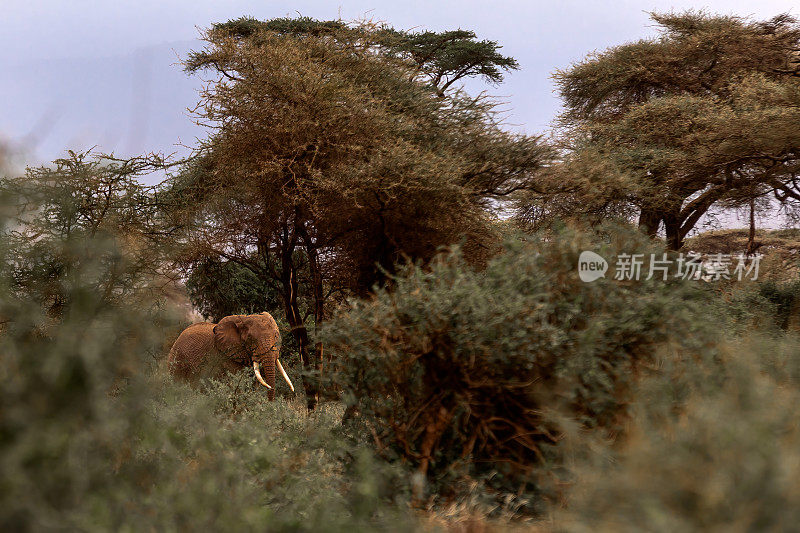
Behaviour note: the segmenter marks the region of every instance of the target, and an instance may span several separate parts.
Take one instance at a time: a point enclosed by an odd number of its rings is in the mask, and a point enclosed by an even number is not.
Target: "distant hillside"
[[[763,254],[762,269],[763,277],[781,280],[797,277],[800,248],[800,228],[765,230],[757,230],[755,241],[758,253]],[[741,229],[728,229],[705,232],[687,240],[685,249],[705,254],[739,254],[745,252],[748,240],[749,230],[744,228]]]

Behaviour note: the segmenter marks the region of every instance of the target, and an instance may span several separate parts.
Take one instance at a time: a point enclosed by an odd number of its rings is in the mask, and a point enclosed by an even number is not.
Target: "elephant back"
[[[203,367],[215,353],[213,330],[215,324],[209,323],[197,323],[186,328],[175,341],[170,351],[167,359],[168,369],[173,376],[185,379],[194,379],[203,374]]]

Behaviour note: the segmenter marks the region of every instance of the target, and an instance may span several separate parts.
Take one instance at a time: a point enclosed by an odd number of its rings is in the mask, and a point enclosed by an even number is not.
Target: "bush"
[[[779,328],[784,330],[788,329],[791,323],[792,319],[796,317],[797,311],[797,306],[800,301],[800,280],[789,281],[785,282],[777,282],[770,280],[759,283],[758,295],[769,303],[774,325]]]
[[[612,437],[624,431],[633,384],[638,374],[692,359],[687,354],[708,354],[705,344],[712,338],[701,308],[707,297],[696,282],[643,280],[626,282],[603,279],[584,284],[577,276],[578,255],[584,250],[594,250],[607,259],[622,253],[662,252],[633,230],[612,228],[600,239],[564,230],[545,241],[536,237],[507,240],[503,252],[480,273],[467,268],[458,253],[444,254],[427,269],[409,268],[396,279],[393,292],[380,290],[370,302],[353,302],[353,309],[327,325],[320,337],[337,363],[334,379],[350,412],[361,414],[348,422],[368,433],[382,455],[412,464],[439,494],[449,494],[456,478],[465,476],[482,479],[490,489],[523,493],[535,499],[557,497],[556,485],[563,480],[563,440],[571,419],[584,429],[595,428]],[[675,379],[670,394],[686,393]]]
[[[390,523],[395,530],[413,529],[413,522],[402,505],[402,496],[394,491],[397,473],[377,463],[369,449],[353,447],[336,434],[342,409],[326,405],[309,417],[300,402],[267,401],[262,391],[237,387],[235,378],[212,383],[203,393],[165,383],[153,397],[135,431],[114,470],[114,485],[99,497],[108,514],[83,514],[103,530],[126,526],[144,530],[285,531],[357,531],[385,530]]]
[[[723,313],[729,317],[733,331],[742,333],[746,330],[754,328],[775,333],[792,329],[798,330],[798,305],[800,305],[800,280],[778,281],[767,279],[747,283],[743,288],[732,287],[731,295],[721,304],[724,306]]]
[[[797,408],[800,395],[798,341],[796,337],[755,336],[728,344],[724,352],[726,379],[722,387],[703,387],[693,394],[679,417],[665,419],[651,417],[652,400],[663,403],[665,399],[649,393],[646,401],[637,401],[630,439],[617,453],[606,452],[578,470],[578,483],[567,510],[558,517],[559,529],[567,531],[645,531],[661,532],[684,531],[794,531],[800,521],[800,416]]]

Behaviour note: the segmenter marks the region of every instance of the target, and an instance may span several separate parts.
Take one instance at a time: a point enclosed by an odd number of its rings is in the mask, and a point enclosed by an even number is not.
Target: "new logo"
[[[591,282],[605,276],[605,274],[608,269],[608,263],[603,257],[592,251],[582,251],[579,257],[578,271],[580,279],[584,282]]]

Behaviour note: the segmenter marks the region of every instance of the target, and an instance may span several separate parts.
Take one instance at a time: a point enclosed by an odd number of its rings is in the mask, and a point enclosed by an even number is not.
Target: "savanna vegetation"
[[[209,131],[190,157],[174,162],[150,154],[123,160],[104,153],[73,154],[17,173],[1,156],[0,221],[0,529],[11,531],[71,530],[376,531],[428,530],[689,531],[792,530],[799,521],[800,280],[796,264],[797,230],[757,231],[756,214],[779,208],[791,220],[796,210],[800,115],[800,22],[785,14],[766,21],[689,12],[652,15],[660,36],[598,52],[554,75],[566,108],[553,139],[510,133],[503,124],[494,98],[466,93],[461,82],[472,77],[497,85],[518,63],[468,30],[440,32],[397,30],[386,25],[296,18],[261,21],[245,18],[214,25],[202,34],[206,46],[185,58],[185,71],[208,79],[194,112]],[[270,401],[248,371],[192,386],[172,380],[163,365],[168,348],[188,321],[184,299],[205,319],[270,311],[282,327],[282,358],[299,387]],[[675,259],[688,252],[764,255],[759,279],[708,282],[671,276],[585,282],[578,277],[579,255],[588,249],[606,258],[635,253]],[[740,208],[751,213],[751,228],[695,235],[692,231],[709,209]],[[166,173],[166,181],[148,188],[140,179],[152,171]]]

